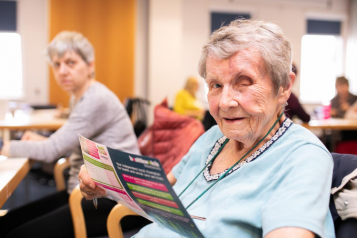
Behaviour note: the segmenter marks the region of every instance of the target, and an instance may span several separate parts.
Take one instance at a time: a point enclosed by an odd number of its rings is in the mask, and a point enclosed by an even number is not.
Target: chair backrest
[[[165,173],[169,173],[173,167],[173,166],[177,164],[188,151],[192,145],[204,132],[204,128],[201,122],[193,118],[180,115],[175,112],[170,110],[167,106],[167,102],[165,99],[161,104],[156,106],[154,110],[154,124],[146,130],[138,139],[139,147],[143,155],[158,158],[163,166]]]
[[[356,140],[352,140],[350,141],[343,141],[336,144],[336,152],[342,154],[352,154],[357,155],[357,142]]]
[[[125,216],[132,215],[141,216],[136,213],[132,211],[128,208],[118,203],[118,204],[114,206],[109,215],[107,221],[107,226],[108,234],[109,238],[122,238],[124,237],[120,222]]]
[[[66,183],[64,174],[64,170],[68,168],[70,166],[68,158],[62,158],[58,160],[54,168],[54,177],[57,191],[61,191],[66,189]]]
[[[147,125],[147,106],[151,104],[148,100],[140,98],[127,98],[125,101],[125,107],[128,114],[132,121],[132,122],[136,136],[139,137],[142,132],[146,129]]]
[[[340,186],[342,182],[343,178],[352,173],[357,167],[357,155],[347,154],[331,153],[332,156],[334,161],[334,166],[332,182],[331,188],[336,188]],[[341,224],[347,222],[351,222],[350,219],[342,221],[336,209],[336,208],[333,194],[332,196],[331,194],[329,207],[334,221],[336,233],[340,232],[340,237],[339,235],[340,238],[345,237],[349,237],[351,236],[347,236],[341,235],[341,233],[347,233],[345,232],[339,231]],[[357,227],[355,227],[354,230],[357,231]],[[354,222],[355,223],[357,222],[356,218]]]

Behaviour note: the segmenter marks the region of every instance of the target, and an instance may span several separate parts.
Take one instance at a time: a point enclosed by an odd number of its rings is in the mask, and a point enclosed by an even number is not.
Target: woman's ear
[[[289,99],[291,92],[293,83],[294,83],[296,76],[293,72],[290,72],[289,75],[289,80],[290,78],[288,85],[284,88],[281,86],[279,89],[279,93],[278,95],[279,99],[279,103],[283,104],[284,103]]]
[[[89,76],[88,74],[89,78],[94,78],[95,70],[95,62],[93,61],[87,64],[88,66],[89,72]]]

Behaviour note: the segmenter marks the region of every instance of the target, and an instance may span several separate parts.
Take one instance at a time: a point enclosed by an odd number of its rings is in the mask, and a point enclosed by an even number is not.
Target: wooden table
[[[357,130],[357,120],[341,119],[333,118],[329,118],[331,119],[319,120],[312,120],[308,123],[304,123],[301,125],[308,129],[321,129],[326,130],[324,129],[339,130]]]
[[[55,117],[56,109],[47,109],[45,110],[36,110],[29,114],[26,113],[20,110],[16,111],[13,117],[10,113],[6,115],[5,120],[0,120],[0,129],[3,140],[10,140],[10,130],[26,130],[41,129],[56,130],[60,128],[66,121],[66,119],[60,118]]]
[[[31,164],[28,158],[24,158],[8,159],[2,156],[0,159],[0,209],[7,200],[18,185],[26,175],[31,168]]]
[[[343,119],[333,118],[329,118],[331,119],[317,120],[312,120],[308,123],[304,123],[301,125],[310,130],[313,129],[322,129],[323,134],[322,137],[322,141],[326,144],[327,139],[326,130],[333,130],[331,137],[330,135],[331,141],[331,145],[330,149],[333,153],[335,151],[336,141],[336,131],[340,130],[357,130],[357,120]]]

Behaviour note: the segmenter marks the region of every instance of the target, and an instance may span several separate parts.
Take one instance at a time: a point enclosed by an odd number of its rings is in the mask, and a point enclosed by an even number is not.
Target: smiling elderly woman
[[[292,64],[292,53],[291,44],[277,25],[260,21],[236,20],[228,26],[222,27],[213,33],[203,49],[199,65],[199,73],[204,77],[209,88],[208,98],[210,112],[218,124],[199,138],[187,154],[168,176],[183,204],[188,207],[188,213],[206,218],[206,221],[194,220],[197,226],[205,237],[316,237],[334,237],[334,227],[328,207],[333,164],[329,151],[324,146],[312,133],[300,126],[295,124],[283,115],[285,105],[290,95],[295,75],[291,72]],[[152,224],[143,228],[135,237],[179,237],[178,235],[156,224]],[[83,166],[79,176],[84,180],[80,185],[84,196],[89,199],[100,195],[101,189],[90,190],[89,184],[93,184]]]

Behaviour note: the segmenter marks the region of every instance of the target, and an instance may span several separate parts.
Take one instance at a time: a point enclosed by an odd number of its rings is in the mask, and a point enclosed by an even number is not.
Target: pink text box
[[[168,191],[165,185],[164,184],[151,181],[139,178],[124,174],[121,175],[123,176],[125,181],[135,184],[151,188],[158,190],[164,191],[166,192]]]

